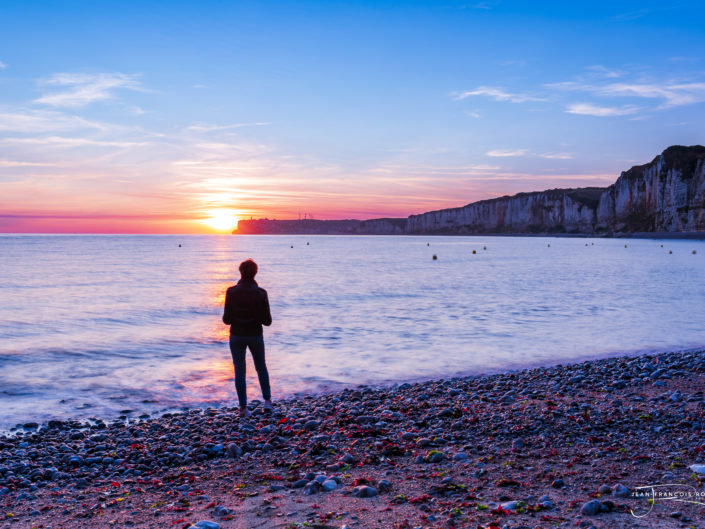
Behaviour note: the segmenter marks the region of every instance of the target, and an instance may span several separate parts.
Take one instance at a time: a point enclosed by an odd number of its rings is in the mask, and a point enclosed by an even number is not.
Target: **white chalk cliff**
[[[564,233],[588,234],[643,232],[690,232],[705,231],[705,146],[672,146],[648,164],[633,167],[621,175],[614,184],[606,188],[560,189],[514,195],[476,202],[462,207],[433,211],[408,217],[405,233],[439,234],[444,233]]]

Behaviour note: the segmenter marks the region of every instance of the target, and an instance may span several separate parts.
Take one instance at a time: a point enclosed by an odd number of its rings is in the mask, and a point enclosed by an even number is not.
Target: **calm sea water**
[[[649,350],[674,350],[705,345],[705,250],[704,241],[481,237],[203,236],[20,236],[0,235],[0,427],[30,420],[77,417],[114,417],[130,409],[133,415],[182,406],[235,405],[235,396],[226,327],[220,320],[225,289],[236,281],[236,264],[250,256],[260,264],[259,282],[269,293],[274,324],[264,331],[274,398],[347,386],[469,374]],[[248,358],[248,388],[251,399],[260,397],[253,366]]]

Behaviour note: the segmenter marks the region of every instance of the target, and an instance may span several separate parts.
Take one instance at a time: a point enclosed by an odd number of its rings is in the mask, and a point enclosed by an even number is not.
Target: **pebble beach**
[[[274,414],[265,414],[257,401],[250,402],[252,416],[240,420],[236,408],[198,409],[132,420],[54,421],[39,425],[31,423],[0,437],[0,528],[101,528],[105,527],[226,529],[231,528],[485,528],[508,529],[547,527],[623,528],[630,527],[679,528],[705,526],[705,456],[704,426],[705,350],[686,351],[611,358],[486,375],[377,387],[362,386],[337,392],[275,402]],[[689,501],[644,495],[667,485]]]

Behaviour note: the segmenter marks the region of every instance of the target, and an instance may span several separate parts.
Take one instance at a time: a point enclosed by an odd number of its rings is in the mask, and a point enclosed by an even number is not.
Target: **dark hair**
[[[257,274],[258,268],[257,264],[251,259],[244,260],[239,266],[239,271],[243,279],[254,279],[255,275]]]

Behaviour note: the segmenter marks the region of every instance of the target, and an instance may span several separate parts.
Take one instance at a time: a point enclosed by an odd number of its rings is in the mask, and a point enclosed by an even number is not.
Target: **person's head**
[[[255,275],[257,274],[258,268],[257,264],[251,259],[247,259],[239,265],[239,270],[242,279],[250,280],[254,279]]]

